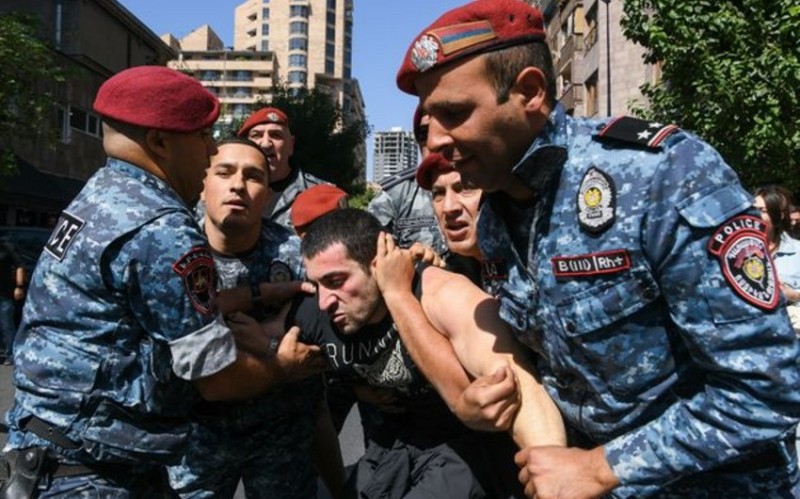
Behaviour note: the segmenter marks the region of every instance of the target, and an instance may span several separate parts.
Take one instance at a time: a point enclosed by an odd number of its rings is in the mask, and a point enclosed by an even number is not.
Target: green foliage
[[[664,122],[675,122],[685,129],[695,132],[716,147],[749,188],[767,182],[782,183],[795,192],[800,192],[800,24],[800,9],[795,0],[626,0],[624,4],[625,16],[622,23],[625,36],[646,48],[645,61],[651,63],[662,62],[662,83],[643,85],[642,90],[649,103],[649,108],[635,110],[643,117]]]
[[[284,111],[289,118],[292,132],[295,137],[295,147],[291,162],[305,171],[328,181],[351,193],[360,192],[358,187],[363,183],[364,164],[357,164],[356,150],[365,140],[367,128],[364,122],[345,123],[341,107],[325,92],[317,88],[310,89],[306,88],[292,89],[284,85],[273,87],[271,101],[260,105],[271,105]]]
[[[356,185],[353,189],[349,191],[348,206],[356,208],[365,209],[367,208],[371,200],[376,196],[377,192],[371,189],[368,189],[364,183]]]
[[[15,167],[12,147],[14,143],[35,137],[42,133],[43,128],[40,124],[46,121],[54,111],[53,86],[64,80],[61,72],[54,62],[54,54],[44,42],[37,38],[37,22],[33,17],[16,14],[1,14],[0,19],[0,98],[0,174],[11,173]]]

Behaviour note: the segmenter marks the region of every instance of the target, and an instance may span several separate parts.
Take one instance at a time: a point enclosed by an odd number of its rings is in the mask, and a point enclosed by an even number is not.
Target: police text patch
[[[171,266],[173,270],[183,278],[184,286],[194,308],[206,316],[215,312],[214,301],[216,294],[216,272],[212,255],[208,249],[203,247],[194,247]]]
[[[768,252],[766,241],[766,226],[760,218],[747,215],[741,215],[726,221],[714,234],[709,241],[708,248],[709,252],[718,257],[723,274],[730,287],[745,301],[765,310],[774,310],[780,302],[775,268]]]
[[[65,211],[61,216],[45,247],[46,251],[60,261],[64,258],[66,252],[74,241],[75,237],[85,225],[84,221]]]
[[[616,192],[613,179],[604,172],[593,166],[588,169],[581,182],[577,198],[578,218],[581,229],[592,234],[599,234],[612,226],[615,220],[616,198]]]
[[[557,278],[579,277],[618,273],[630,269],[631,265],[630,257],[628,251],[623,249],[572,256],[558,257],[551,258],[554,273]]]

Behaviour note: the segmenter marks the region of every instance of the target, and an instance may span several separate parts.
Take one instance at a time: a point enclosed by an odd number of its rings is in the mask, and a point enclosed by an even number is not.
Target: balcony
[[[597,28],[597,24],[594,24],[589,30],[584,37],[583,42],[583,51],[587,52],[596,44],[598,37]]]
[[[559,72],[563,72],[564,68],[574,61],[576,53],[582,53],[583,41],[583,36],[579,34],[575,34],[568,37],[560,51],[558,59],[558,66]]]

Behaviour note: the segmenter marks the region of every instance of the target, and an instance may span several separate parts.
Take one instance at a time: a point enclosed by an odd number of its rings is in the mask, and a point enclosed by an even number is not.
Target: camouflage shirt
[[[415,168],[409,168],[381,182],[382,191],[371,201],[368,207],[368,211],[377,217],[386,230],[394,235],[400,246],[406,248],[418,241],[430,246],[439,254],[443,254],[446,249],[445,244],[433,211],[430,193],[419,186],[415,179]]]
[[[686,132],[634,120],[641,142],[609,137],[603,123],[569,118],[558,105],[545,128],[516,167],[515,176],[542,194],[522,210],[502,205],[502,197],[490,194],[479,215],[480,246],[489,261],[501,262],[507,275],[500,289],[501,317],[513,327],[521,341],[536,351],[543,382],[569,424],[595,445],[604,444],[607,459],[622,485],[612,493],[619,497],[643,497],[651,494],[678,497],[788,497],[798,493],[796,453],[784,444],[793,440],[800,409],[800,372],[797,367],[798,346],[776,287],[774,266],[766,250],[763,228],[735,174],[711,147]],[[765,470],[713,468],[740,460],[771,447],[782,461]]]
[[[100,169],[63,213],[34,271],[15,350],[15,403],[8,416],[10,447],[54,444],[20,428],[21,421],[32,414],[55,426],[82,449],[61,452],[83,462],[94,460],[138,464],[173,462],[181,456],[189,427],[185,419],[188,407],[199,397],[190,381],[216,373],[236,360],[236,350],[230,330],[219,320],[213,307],[216,275],[206,240],[184,203],[165,182],[137,167],[111,158],[106,167]]]

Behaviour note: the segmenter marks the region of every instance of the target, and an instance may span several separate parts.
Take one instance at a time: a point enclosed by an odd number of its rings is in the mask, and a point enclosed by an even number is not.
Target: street
[[[349,415],[339,436],[345,466],[350,466],[356,462],[363,453],[364,449],[360,421],[357,410],[353,410]],[[6,412],[10,407],[13,401],[14,390],[12,380],[13,366],[0,365],[0,410],[4,416]],[[318,499],[330,499],[321,483]],[[234,497],[236,499],[246,499],[241,484]],[[3,445],[5,445],[6,429],[5,425],[1,423]]]

